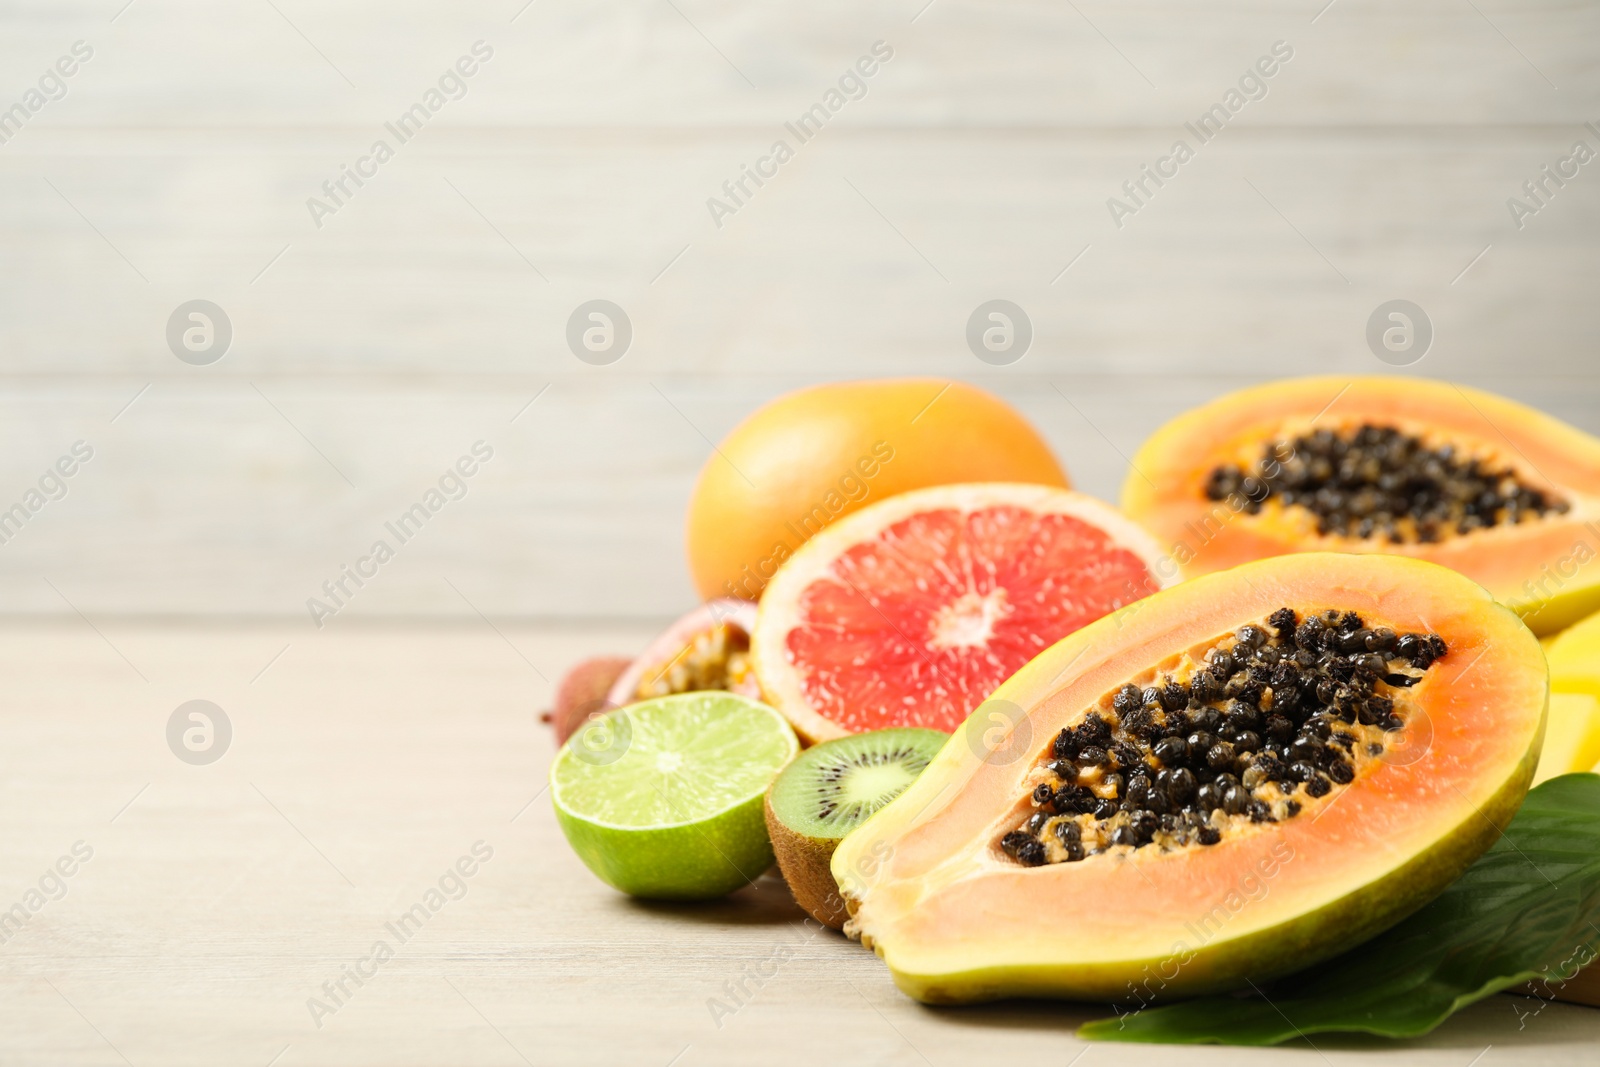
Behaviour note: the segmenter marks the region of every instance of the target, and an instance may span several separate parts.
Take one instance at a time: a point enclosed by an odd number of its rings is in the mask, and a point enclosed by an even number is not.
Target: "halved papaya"
[[[1520,614],[1536,633],[1554,633],[1600,605],[1600,441],[1551,417],[1492,394],[1442,382],[1396,377],[1319,377],[1278,382],[1236,392],[1177,417],[1155,433],[1137,453],[1123,491],[1123,510],[1153,532],[1172,557],[1167,566],[1188,578],[1267,556],[1304,551],[1385,552],[1425,559],[1467,574]]]
[[[1470,580],[1437,565],[1395,556],[1326,553],[1277,557],[1179,584],[1105,617],[1055,644],[1009,679],[970,717],[911,788],[841,842],[830,866],[853,918],[845,928],[883,956],[901,989],[924,1002],[964,1002],[1019,995],[1139,1002],[1241,986],[1309,965],[1381,932],[1439,892],[1487,848],[1522,802],[1538,759],[1549,689],[1543,655],[1527,626]]]

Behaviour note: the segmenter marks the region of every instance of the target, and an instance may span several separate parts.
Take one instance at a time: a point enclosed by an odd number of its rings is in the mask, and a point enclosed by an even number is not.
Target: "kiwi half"
[[[894,728],[843,737],[808,748],[786,767],[766,793],[765,807],[766,822],[780,869],[797,902],[817,921],[838,930],[849,917],[828,866],[838,841],[905,790],[918,777],[949,738],[941,731],[922,728]]]

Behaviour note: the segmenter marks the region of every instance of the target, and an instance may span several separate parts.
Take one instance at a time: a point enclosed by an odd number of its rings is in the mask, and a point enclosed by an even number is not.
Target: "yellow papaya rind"
[[[1308,914],[1293,925],[1277,926],[1202,946],[1191,954],[1169,951],[1143,958],[1075,966],[1067,975],[1058,964],[999,965],[967,972],[931,971],[916,960],[880,950],[897,987],[913,998],[928,1004],[973,1003],[1013,997],[1035,997],[1113,1002],[1143,999],[1151,1002],[1236,989],[1248,980],[1259,983],[1290,974],[1375,936],[1423,906],[1462,874],[1491,845],[1520,806],[1531,784],[1535,757],[1527,762],[1525,772],[1507,781],[1491,800],[1439,844],[1385,877]]]
[[[834,854],[831,871],[850,904],[853,931],[885,959],[900,989],[929,1003],[959,1003],[1019,995],[1126,1001],[1214,992],[1288,973],[1347,948],[1385,929],[1430,899],[1486,850],[1522,802],[1537,766],[1545,723],[1549,684],[1536,639],[1515,615],[1473,583],[1436,565],[1397,557],[1306,554],[1271,559],[1177,586],[1101,620],[1052,646],[1001,687],[952,739],[913,787],[844,840]],[[1332,870],[1320,901],[1314,887],[1299,887],[1297,902],[1272,907],[1272,886],[1256,905],[1233,912],[1211,940],[1189,946],[1179,928],[1141,951],[1099,953],[1084,943],[1038,949],[1047,938],[985,941],[980,926],[943,943],[917,923],[934,924],[940,897],[963,885],[974,897],[970,910],[982,911],[982,880],[1003,870],[1006,878],[1052,870],[1014,868],[963,852],[972,842],[964,836],[949,859],[921,879],[896,879],[897,849],[928,851],[929,825],[945,814],[984,765],[982,736],[993,725],[986,717],[1000,701],[1035,709],[1127,648],[1158,635],[1152,620],[1196,610],[1241,584],[1262,588],[1262,602],[1294,603],[1331,594],[1318,573],[1353,571],[1381,572],[1378,582],[1430,584],[1463,604],[1458,616],[1471,611],[1484,648],[1495,648],[1524,669],[1515,681],[1517,707],[1504,710],[1506,728],[1522,735],[1509,738],[1497,772],[1444,799],[1435,825],[1414,832],[1424,843],[1401,847],[1355,871]],[[1050,738],[1035,736],[1017,768],[1030,765]],[[1159,864],[1169,857],[1135,854],[1128,864]],[[1299,834],[1298,818],[1263,832]],[[1176,922],[1204,915],[1173,916]],[[1117,901],[1103,905],[1115,915]]]
[[[1542,412],[1499,396],[1451,383],[1411,378],[1326,376],[1283,380],[1239,390],[1175,417],[1150,436],[1135,456],[1121,493],[1121,509],[1152,532],[1176,561],[1185,578],[1210,573],[1250,559],[1287,552],[1332,551],[1392,553],[1427,559],[1466,573],[1519,614],[1536,635],[1553,634],[1600,609],[1600,440]],[[1271,517],[1224,517],[1221,537],[1198,536],[1191,525],[1216,506],[1229,513],[1227,504],[1201,503],[1201,484],[1215,461],[1252,462],[1279,420],[1294,429],[1333,424],[1347,411],[1362,413],[1375,406],[1389,409],[1375,417],[1421,433],[1434,428],[1466,442],[1569,498],[1573,508],[1565,517],[1475,532],[1468,541],[1396,545],[1314,534],[1300,522]]]

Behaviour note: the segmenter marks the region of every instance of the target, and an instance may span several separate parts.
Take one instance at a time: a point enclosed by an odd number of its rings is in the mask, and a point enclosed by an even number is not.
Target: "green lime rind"
[[[706,825],[693,824],[654,831],[621,830],[600,826],[557,810],[558,821],[577,855],[604,882],[629,895],[652,899],[690,901],[717,898],[750,883],[776,861],[763,817],[761,800],[759,796]]]
[[[774,709],[727,692],[696,692],[654,699],[614,711],[589,724],[566,742],[550,769],[551,796],[559,824],[578,857],[602,880],[629,895],[666,900],[697,900],[718,897],[751,882],[775,862],[762,808],[764,791],[800,749],[791,727]]]
[[[1534,789],[1492,848],[1434,900],[1384,934],[1336,958],[1281,979],[1247,997],[1212,996],[1125,1013],[1084,1024],[1077,1034],[1095,1040],[1184,1044],[1274,1045],[1298,1037],[1330,1032],[1364,1033],[1393,1038],[1417,1037],[1430,1032],[1453,1013],[1489,995],[1531,981],[1544,984],[1536,993],[1545,1000],[1581,966],[1595,959],[1600,942],[1600,775],[1581,773],[1554,778]]]

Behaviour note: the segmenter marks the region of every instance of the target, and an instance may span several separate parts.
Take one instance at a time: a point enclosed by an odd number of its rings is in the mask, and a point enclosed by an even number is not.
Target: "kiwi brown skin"
[[[847,904],[830,870],[831,860],[840,840],[910,784],[949,740],[944,732],[920,727],[895,727],[826,741],[805,751],[779,775],[765,793],[763,811],[779,868],[799,905],[817,922],[840,931],[849,919]]]
[[[830,872],[830,860],[839,840],[815,838],[799,834],[784,824],[773,809],[770,788],[764,803],[765,819],[779,868],[797,903],[816,921],[834,930],[841,930],[848,917],[844,901]]]

